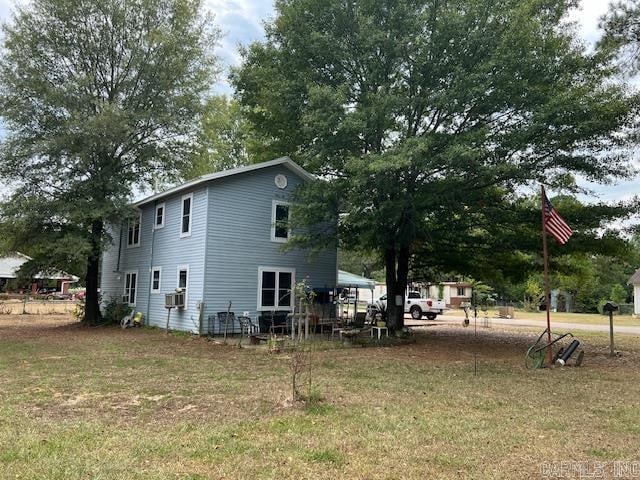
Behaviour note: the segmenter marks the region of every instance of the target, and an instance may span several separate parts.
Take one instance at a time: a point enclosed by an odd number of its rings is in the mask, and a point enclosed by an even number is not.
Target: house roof
[[[338,272],[338,287],[345,288],[364,288],[372,290],[375,288],[376,281],[352,273],[340,270]]]
[[[633,275],[630,278],[627,284],[640,285],[640,269],[637,269]]]
[[[30,258],[25,255],[17,253],[10,256],[2,257],[0,259],[0,278],[16,278],[15,272]]]
[[[282,157],[273,160],[221,171],[205,175],[162,192],[153,195],[132,204],[137,207],[160,199],[191,188],[198,185],[214,180],[275,166],[282,165],[303,178],[309,180],[313,180],[317,178],[294,162],[288,157]]]
[[[16,273],[25,262],[32,258],[28,256],[17,252],[14,254],[0,258],[0,278],[18,278]],[[40,273],[34,276],[35,279],[67,280],[71,280],[75,282],[79,280],[79,278],[75,276],[62,271],[48,273],[46,274]]]

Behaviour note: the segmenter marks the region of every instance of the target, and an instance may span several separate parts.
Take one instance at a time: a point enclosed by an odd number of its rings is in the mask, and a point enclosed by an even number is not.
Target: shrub
[[[121,302],[115,297],[111,297],[109,301],[105,305],[103,311],[103,316],[104,320],[108,323],[120,324],[120,323],[125,316],[131,313],[132,309],[129,305]]]

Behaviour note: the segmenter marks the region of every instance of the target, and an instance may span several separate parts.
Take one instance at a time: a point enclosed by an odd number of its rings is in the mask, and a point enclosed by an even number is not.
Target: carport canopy
[[[363,288],[371,290],[374,290],[375,286],[375,281],[352,273],[341,270],[338,271],[338,288]]]
[[[365,288],[372,291],[372,297],[375,286],[375,281],[346,271],[338,270],[338,288],[347,289],[355,288],[356,292],[356,299],[354,307],[354,316],[357,316],[359,295],[359,289]],[[349,303],[347,303],[347,308],[346,313],[349,317]]]

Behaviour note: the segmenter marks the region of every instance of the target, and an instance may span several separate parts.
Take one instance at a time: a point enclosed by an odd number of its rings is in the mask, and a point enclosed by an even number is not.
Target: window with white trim
[[[271,240],[278,242],[285,242],[288,240],[290,233],[290,208],[289,203],[281,201],[274,200],[272,204],[271,235]]]
[[[138,275],[138,271],[130,271],[125,273],[125,280],[123,296],[123,303],[127,303],[131,306],[136,306],[137,283]]]
[[[164,227],[165,219],[165,205],[166,204],[162,203],[158,205],[157,204],[155,211],[154,223],[154,227],[155,229],[159,229]]]
[[[177,289],[180,289],[185,295],[185,307],[187,304],[188,287],[189,277],[189,265],[182,265],[177,267]]]
[[[457,287],[457,296],[460,297],[464,297],[465,295],[465,287]]]
[[[193,194],[189,194],[182,197],[181,220],[181,237],[186,237],[191,235],[192,216],[193,200]]]
[[[151,292],[156,293],[160,292],[161,288],[161,272],[162,268],[160,267],[155,267],[152,269],[151,276]]]
[[[140,228],[142,217],[142,212],[140,212],[138,216],[134,219],[130,219],[128,223],[127,236],[127,246],[129,247],[140,246]]]
[[[294,301],[293,294],[293,289],[295,278],[295,269],[279,268],[261,267],[259,270],[258,310],[293,310]]]

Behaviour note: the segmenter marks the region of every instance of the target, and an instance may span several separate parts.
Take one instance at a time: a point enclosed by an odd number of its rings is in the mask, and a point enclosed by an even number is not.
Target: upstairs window
[[[274,201],[272,208],[271,235],[271,240],[278,242],[285,242],[289,239],[290,229],[289,221],[290,217],[290,210],[288,202]]]
[[[156,206],[155,214],[154,227],[155,229],[159,229],[164,227],[165,211],[165,204],[163,203]]]
[[[186,237],[191,235],[192,214],[193,194],[189,194],[182,197],[181,222],[181,237]]]
[[[131,306],[135,306],[136,302],[137,282],[138,271],[130,271],[125,274],[125,281],[123,299],[123,303],[127,303]]]
[[[129,220],[128,226],[127,245],[129,247],[138,246],[140,243],[140,227],[141,223],[142,213],[140,213],[136,218]]]
[[[295,272],[293,269],[283,269],[259,268],[259,289],[258,310],[292,310],[293,304],[292,294]]]

